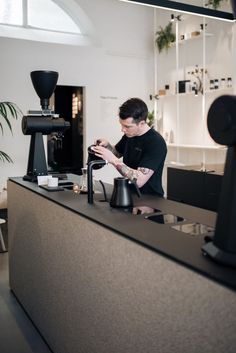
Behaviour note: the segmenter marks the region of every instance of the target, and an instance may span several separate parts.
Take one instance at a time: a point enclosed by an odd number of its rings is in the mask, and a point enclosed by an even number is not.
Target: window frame
[[[93,26],[90,20],[86,14],[77,3],[73,0],[51,0],[63,10],[73,21],[77,25],[81,32],[81,33],[64,32],[56,30],[53,30],[35,27],[28,25],[27,16],[27,6],[28,0],[23,0],[23,25],[5,24],[0,24],[0,37],[5,37],[19,39],[29,40],[50,43],[64,44],[71,45],[91,45],[94,41],[95,37],[94,33],[95,33]]]

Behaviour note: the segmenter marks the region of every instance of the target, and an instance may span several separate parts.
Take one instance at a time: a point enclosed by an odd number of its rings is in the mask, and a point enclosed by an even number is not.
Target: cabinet
[[[170,167],[167,168],[167,198],[172,200],[181,202],[198,207],[210,210],[216,212],[217,210],[221,187],[223,172],[223,165],[211,165],[207,167],[206,171],[202,171],[200,166],[196,166],[180,167],[176,168]]]
[[[191,15],[173,12],[174,20],[172,27],[176,37],[175,43],[166,51],[159,53],[157,47],[155,51],[155,113],[158,131],[162,133],[168,145],[167,164],[185,165],[215,163],[224,163],[226,147],[217,145],[211,138],[207,129],[207,113],[212,102],[219,96],[227,94],[233,94],[232,82],[233,60],[232,23]],[[171,18],[171,11],[157,10],[155,18],[155,27],[157,31],[162,25],[163,29]]]

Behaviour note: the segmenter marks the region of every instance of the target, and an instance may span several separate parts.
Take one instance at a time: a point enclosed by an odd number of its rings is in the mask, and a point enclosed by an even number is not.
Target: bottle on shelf
[[[214,81],[214,89],[219,89],[219,81],[220,80],[216,79]]]
[[[197,83],[195,80],[192,85],[192,91],[194,91],[194,93],[197,89]]]
[[[164,88],[167,96],[168,95],[170,94],[170,85],[169,84],[165,84]]]
[[[228,88],[232,87],[232,79],[233,78],[229,77],[227,79],[227,86]]]
[[[215,88],[214,80],[210,80],[210,90],[216,89]]]
[[[226,88],[226,82],[225,78],[221,78],[220,85],[221,88],[224,89]]]

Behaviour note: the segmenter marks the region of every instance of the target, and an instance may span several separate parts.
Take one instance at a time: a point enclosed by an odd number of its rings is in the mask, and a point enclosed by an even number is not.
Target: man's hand
[[[97,145],[107,147],[109,145],[109,141],[103,138],[100,138],[95,141],[95,145]]]
[[[153,175],[154,171],[150,169],[146,168],[140,167],[136,170],[129,167],[125,164],[114,154],[107,148],[99,145],[97,146],[98,145],[91,147],[92,149],[95,153],[95,155],[105,160],[109,163],[113,164],[116,169],[120,172],[120,174],[126,177],[131,180],[136,180],[137,185],[139,188],[143,186],[150,178]]]
[[[94,152],[95,152],[95,155],[107,161],[110,163],[115,165],[115,160],[116,162],[117,158],[108,148],[104,147],[102,145],[98,145],[91,147]]]

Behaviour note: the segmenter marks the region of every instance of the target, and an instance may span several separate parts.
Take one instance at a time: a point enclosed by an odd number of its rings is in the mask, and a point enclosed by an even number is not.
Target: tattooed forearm
[[[118,161],[115,166],[116,166],[116,168],[120,173],[122,175],[126,177],[131,180],[137,180],[139,174],[138,170],[133,170],[135,169],[130,168],[126,165],[120,161]]]
[[[115,148],[116,147],[112,146],[109,142],[108,145],[105,147],[112,152],[116,157],[120,158],[121,156]]]
[[[147,175],[149,173],[150,169],[142,167],[138,167],[138,172],[139,170],[142,174]]]

